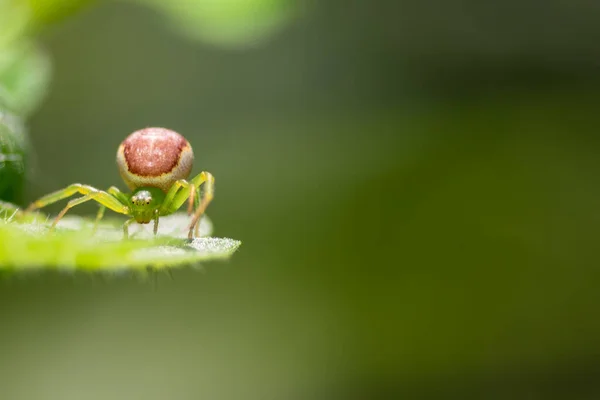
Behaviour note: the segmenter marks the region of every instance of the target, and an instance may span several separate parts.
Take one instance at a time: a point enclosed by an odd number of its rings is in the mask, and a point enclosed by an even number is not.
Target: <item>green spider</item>
[[[112,186],[105,192],[87,185],[74,184],[45,196],[34,202],[28,207],[27,211],[35,210],[79,193],[84,196],[69,201],[67,205],[58,215],[51,226],[51,231],[70,208],[93,199],[101,205],[96,218],[96,224],[103,216],[106,208],[132,217],[123,224],[124,237],[128,238],[128,227],[133,221],[144,225],[154,220],[154,234],[157,234],[159,217],[173,214],[188,200],[188,214],[193,214],[189,228],[188,239],[198,235],[199,220],[214,196],[214,177],[208,172],[202,172],[189,181],[185,180],[190,176],[194,157],[191,146],[185,138],[174,131],[162,128],[151,127],[134,132],[123,141],[117,150],[117,163],[121,176],[128,187],[133,191],[129,195]],[[203,197],[199,191],[203,184]]]

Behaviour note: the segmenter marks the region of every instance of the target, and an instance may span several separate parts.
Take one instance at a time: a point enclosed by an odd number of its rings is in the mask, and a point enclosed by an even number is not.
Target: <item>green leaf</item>
[[[170,20],[174,28],[192,39],[197,39],[223,46],[237,47],[256,44],[266,39],[290,22],[298,13],[298,7],[295,0],[231,0],[227,1],[217,0],[129,0],[135,2],[154,7],[166,15]]]
[[[31,15],[32,25],[35,27],[43,26],[61,21],[70,16],[75,14],[84,8],[98,1],[94,0],[17,0],[20,2],[26,4],[31,11]]]
[[[20,40],[0,48],[0,95],[4,107],[15,113],[25,117],[31,114],[40,104],[47,92],[51,76],[51,62],[46,53],[35,43],[25,40]]]
[[[26,32],[31,16],[31,11],[29,6],[24,1],[16,0],[0,0],[0,48],[20,37]]]
[[[23,199],[23,195],[26,176],[26,159],[28,148],[28,143],[22,119],[10,113],[4,111],[0,104],[0,200],[9,201],[15,203],[21,203]]]
[[[23,214],[6,204],[2,209],[0,225],[0,271],[20,271],[45,269],[70,271],[111,272],[136,271],[145,272],[149,269],[164,269],[196,264],[200,262],[229,258],[242,243],[233,239],[208,237],[212,230],[212,224],[207,217],[202,218],[200,226],[200,237],[189,241],[186,232],[190,217],[183,213],[177,213],[160,219],[158,234],[154,237],[152,224],[147,225],[131,224],[130,229],[130,238],[124,241],[121,226],[124,221],[116,218],[103,220],[94,233],[94,219],[72,216],[67,216],[60,221],[55,231],[50,232],[48,217],[42,214]]]

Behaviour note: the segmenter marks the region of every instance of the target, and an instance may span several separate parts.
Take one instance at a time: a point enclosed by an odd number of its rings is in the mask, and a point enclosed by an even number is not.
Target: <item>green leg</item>
[[[200,187],[198,187],[196,193],[194,200],[194,210],[195,208],[196,210],[200,203]]]
[[[170,205],[171,213],[174,212],[181,207],[186,200],[188,200],[188,214],[192,214],[194,209],[194,205],[198,203],[199,195],[199,189],[200,185],[204,182],[204,177],[203,173],[200,173],[191,180],[175,197],[172,204]]]
[[[120,201],[123,205],[128,206],[130,201],[130,196],[120,191],[117,187],[113,186],[111,186],[107,191],[108,193],[112,195]]]
[[[196,209],[197,210],[200,205],[200,201],[201,197],[200,192],[200,188],[198,188],[196,198],[195,196],[194,209]],[[194,237],[199,237],[199,233],[200,223],[196,223]]]
[[[113,196],[118,200],[125,206],[129,207],[129,198],[126,194],[122,192],[115,186],[112,186],[106,191]],[[94,227],[94,232],[96,232],[99,221],[103,218],[106,207],[101,204],[98,211],[95,222]]]
[[[156,236],[158,231],[159,215],[159,213],[157,212],[154,219],[154,235]]]
[[[188,191],[188,207],[187,211],[188,215],[192,215],[194,208],[194,206],[196,206],[198,202],[197,199],[198,199],[199,187],[193,184],[191,184]]]
[[[188,208],[188,213],[191,214],[195,201],[196,196],[193,195],[198,192],[198,188],[201,183],[201,174],[199,174],[190,181],[182,180],[178,180],[172,185],[167,194],[159,211],[161,216],[168,215],[173,213],[179,209],[187,199],[189,201]]]
[[[196,228],[196,236],[198,233],[197,223],[204,211],[212,199],[214,191],[214,178],[209,172],[202,172],[195,177],[189,182],[182,180],[177,180],[168,191],[160,211],[160,215],[168,215],[173,213],[179,209],[187,199],[189,202],[188,210],[190,214],[196,204],[196,211],[194,215],[192,223],[189,228],[188,238],[193,238],[194,234],[194,228]],[[205,193],[204,197],[200,200],[200,192],[199,187],[204,183]]]
[[[73,184],[64,189],[54,192],[43,197],[34,202],[28,207],[27,211],[29,211],[41,208],[71,196],[76,193],[79,193],[84,195],[91,195],[92,198],[101,204],[118,213],[128,214],[130,209],[116,198],[108,193],[97,189],[87,185]]]
[[[211,173],[206,172],[202,172],[199,176],[200,183],[198,186],[203,183],[204,193],[203,197],[200,200],[199,206],[197,207],[189,227],[188,239],[193,239],[194,229],[196,227],[196,235],[198,234],[198,230],[197,226],[200,219],[204,213],[206,209],[212,200],[214,196],[214,184],[215,180]]]
[[[97,231],[98,225],[101,219],[103,218],[106,207],[104,205],[100,205],[99,209],[98,210],[94,224],[93,233],[94,233]]]
[[[60,212],[51,226],[51,231],[55,227],[59,220],[62,219],[68,210],[75,206],[91,200],[94,200],[100,203],[103,207],[107,207],[117,212],[120,212],[119,208],[115,209],[113,204],[108,204],[107,199],[102,198],[102,194],[109,196],[112,200],[116,200],[104,192],[97,191],[92,193],[87,194],[79,198],[71,200],[68,202],[66,207]],[[104,209],[100,209],[97,216],[97,220],[102,217],[104,213]],[[123,207],[123,205],[120,206]]]
[[[64,189],[52,193],[41,198],[30,205],[27,210],[28,211],[34,210],[56,202],[71,196],[76,193],[80,193],[84,195],[83,197],[70,201],[57,217],[52,226],[52,229],[69,209],[77,205],[90,200],[94,200],[106,207],[116,212],[129,215],[129,208],[123,204],[116,198],[107,192],[101,191],[90,186],[78,184],[73,184]]]
[[[188,182],[185,180],[178,180],[170,187],[161,206],[159,210],[160,215],[165,216],[163,215],[168,215],[172,213],[177,210],[172,210],[171,206],[174,200],[181,188],[188,185]]]
[[[128,228],[131,223],[135,222],[135,220],[136,219],[132,218],[128,220],[123,224],[123,227],[124,239],[128,239],[129,235],[128,232]]]
[[[180,208],[187,199],[188,201],[188,213],[191,214],[197,196],[194,195],[198,192],[198,188],[202,181],[202,177],[200,173],[190,181],[182,180],[178,180],[171,186],[159,211],[161,216],[172,214]]]

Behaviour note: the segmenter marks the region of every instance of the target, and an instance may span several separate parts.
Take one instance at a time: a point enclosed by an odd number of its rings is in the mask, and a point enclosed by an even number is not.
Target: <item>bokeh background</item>
[[[481,1],[259,0],[214,1],[204,0],[94,2],[30,0],[27,4],[33,24],[30,32],[52,61],[52,80],[44,100],[28,120],[33,157],[27,195],[28,200],[77,181],[102,188],[121,183],[114,161],[117,145],[130,132],[150,125],[178,130],[192,142],[197,158],[195,170],[210,170],[217,178],[216,198],[208,210],[219,236],[233,237],[245,243],[230,261],[174,272],[173,280],[161,275],[157,289],[143,280],[45,274],[2,280],[0,290],[0,399],[373,399],[377,398],[600,399],[599,245],[600,235],[600,74],[600,3],[592,1],[528,0]],[[94,213],[94,206],[82,206],[77,212]]]

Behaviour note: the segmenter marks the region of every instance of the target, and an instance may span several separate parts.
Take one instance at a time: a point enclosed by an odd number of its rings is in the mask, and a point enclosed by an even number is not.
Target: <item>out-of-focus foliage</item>
[[[25,134],[22,119],[5,111],[0,107],[0,200],[22,204],[23,200],[26,171],[26,166],[28,147],[27,138]]]
[[[75,13],[96,0],[17,0],[26,4],[31,11],[32,17],[32,25],[36,27],[59,21]]]
[[[51,75],[51,64],[45,52],[37,45],[31,41],[21,40],[6,46],[0,50],[0,89],[6,106],[10,110],[23,116],[28,116],[37,108],[47,93]]]
[[[22,203],[23,199],[27,167],[28,141],[25,126],[25,119],[39,106],[47,91],[50,79],[50,62],[46,55],[34,42],[27,38],[28,31],[31,21],[31,10],[25,3],[15,0],[0,0],[0,200]]]
[[[21,116],[27,116],[38,106],[46,93],[50,78],[50,63],[47,57],[38,46],[27,37],[32,21],[32,13],[28,5],[18,0],[0,0],[0,111],[10,111]]]
[[[249,45],[255,44],[266,38],[275,32],[296,14],[295,0],[172,0],[168,1],[160,0],[132,0],[152,7],[165,13],[169,18],[173,27],[192,38],[220,45],[232,46]]]
[[[156,269],[171,268],[211,260],[228,258],[239,246],[241,242],[229,239],[207,237],[212,231],[212,225],[206,217],[202,219],[200,227],[200,237],[190,242],[185,237],[189,217],[184,214],[175,214],[161,218],[157,238],[153,235],[151,226],[132,225],[130,232],[131,240],[123,240],[122,220],[108,218],[102,221],[94,232],[94,220],[69,215],[60,221],[55,232],[48,233],[48,217],[38,213],[33,216],[23,215],[13,209],[6,209],[0,212],[0,270],[20,272],[39,269],[82,270],[93,272],[142,271],[149,267]]]
[[[0,0],[0,50],[6,45],[22,35],[26,30],[29,23],[31,14],[28,6],[19,0]]]
[[[144,0],[121,0],[128,2],[133,2],[150,7],[162,14],[169,20],[172,28],[189,38],[223,46],[244,46],[256,44],[271,36],[298,14],[297,0]],[[13,0],[31,14],[32,26],[36,29],[47,24],[59,21],[73,14],[87,6],[98,2],[95,0]]]

